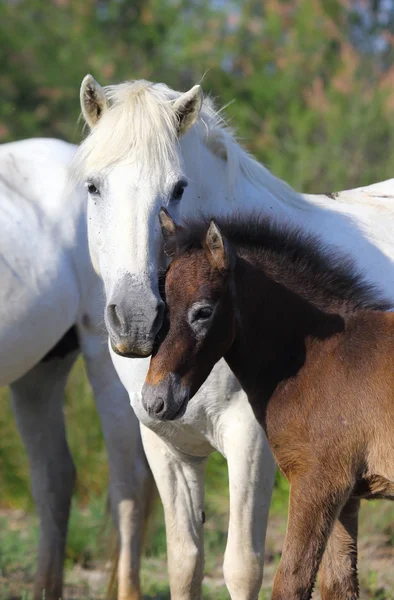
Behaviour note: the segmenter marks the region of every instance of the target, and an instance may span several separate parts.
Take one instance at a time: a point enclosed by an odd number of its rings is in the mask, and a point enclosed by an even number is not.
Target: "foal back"
[[[364,417],[365,436],[368,441],[366,453],[366,468],[362,484],[358,488],[357,493],[365,497],[388,498],[394,500],[394,314],[390,312],[384,313],[368,313],[368,317],[361,325],[364,330],[364,336],[360,333],[357,346],[364,359],[359,355],[360,365],[364,365],[360,373],[359,382],[354,384],[358,390],[359,399],[357,408]],[[370,341],[367,348],[368,331],[370,336]]]
[[[344,478],[353,477],[354,495],[367,498],[394,498],[394,313],[366,311],[349,318],[343,332],[327,340],[309,342],[306,363],[293,384],[288,383],[273,399],[267,413],[268,436],[275,448],[275,452],[284,471],[293,469],[296,463],[300,468],[315,461],[327,468],[326,475],[334,468],[336,477],[341,471]]]

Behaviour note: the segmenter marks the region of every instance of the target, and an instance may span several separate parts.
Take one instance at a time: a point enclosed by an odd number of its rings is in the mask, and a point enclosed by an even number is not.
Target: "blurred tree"
[[[300,190],[315,192],[362,185],[392,176],[394,141],[393,91],[389,84],[394,82],[394,69],[392,60],[393,38],[390,22],[377,28],[364,27],[364,35],[371,40],[360,49],[355,29],[355,16],[374,9],[371,2],[353,2],[334,0],[266,0],[244,0],[231,2],[231,8],[222,9],[222,18],[213,35],[209,35],[209,26],[205,27],[206,34],[194,45],[190,45],[185,35],[182,41],[182,58],[196,78],[203,65],[212,67],[204,81],[204,86],[220,96],[224,103],[236,99],[229,111],[249,148],[276,173]],[[385,39],[385,45],[377,44],[377,39]]]
[[[76,122],[79,111],[78,91],[82,77],[91,70],[100,81],[107,83],[129,78],[152,77],[161,70],[161,48],[167,32],[179,16],[177,3],[157,0],[55,0],[6,0],[0,3],[0,82],[2,91],[0,109],[0,140],[6,140],[37,135],[51,135],[78,141],[79,137]]]
[[[38,135],[51,135],[77,141],[81,138],[76,123],[79,112],[78,91],[81,79],[89,70],[103,84],[134,78],[161,80],[178,89],[185,89],[203,77],[204,90],[218,97],[220,105],[235,100],[228,112],[243,141],[256,156],[299,190],[324,191],[365,184],[390,176],[394,145],[393,52],[394,0],[167,0],[3,0],[0,4],[0,80],[2,93],[0,107],[0,141]]]

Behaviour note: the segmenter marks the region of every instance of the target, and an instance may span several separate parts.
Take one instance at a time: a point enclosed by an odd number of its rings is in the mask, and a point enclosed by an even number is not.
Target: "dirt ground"
[[[380,503],[363,509],[360,521],[359,552],[359,570],[362,600],[394,600],[394,503]],[[105,593],[109,570],[109,563],[93,563],[92,568],[86,569],[77,564],[66,570],[65,600],[103,600]],[[260,598],[266,600],[270,597],[272,581],[280,555],[285,531],[285,517],[270,518],[267,536],[264,580]],[[149,558],[144,560],[142,575],[142,585],[147,599],[156,598],[162,600],[169,597],[165,559]],[[31,593],[31,583],[21,564],[21,570],[13,569],[12,573],[0,572],[0,600],[29,600]],[[222,555],[206,557],[208,567],[204,583],[204,599],[221,600],[228,597],[221,572]],[[6,515],[9,524],[14,523],[15,530],[19,529],[32,517],[27,517],[20,511],[1,511],[2,516]],[[321,600],[317,589],[312,599]]]

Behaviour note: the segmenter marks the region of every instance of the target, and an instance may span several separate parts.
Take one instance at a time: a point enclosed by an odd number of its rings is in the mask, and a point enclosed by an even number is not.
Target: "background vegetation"
[[[162,81],[175,88],[184,90],[203,79],[203,90],[216,98],[219,105],[230,104],[225,112],[245,145],[267,166],[301,192],[325,192],[367,184],[393,176],[394,131],[394,0],[1,0],[0,11],[0,142],[35,136],[54,136],[78,143],[81,138],[78,92],[82,77],[89,71],[103,84],[138,78]],[[97,565],[106,541],[103,520],[107,482],[105,453],[99,424],[81,362],[74,371],[65,403],[70,443],[79,474],[68,546],[68,565],[87,571]],[[33,517],[26,516],[32,509],[26,457],[15,428],[6,390],[0,397],[0,598],[20,594],[33,571],[37,525]],[[215,455],[209,465],[207,499],[207,598],[224,595],[219,567],[225,541],[228,513],[226,468],[223,460]],[[363,526],[373,546],[366,546],[365,593],[381,600],[394,597],[394,581],[382,576],[382,561],[375,567],[374,559],[394,561],[394,511],[381,503],[377,512],[373,504],[365,511]],[[153,595],[166,590],[164,528],[159,510],[149,537],[145,589]],[[267,547],[267,572],[274,570],[283,537],[287,487],[278,477]],[[74,594],[71,575],[69,597]],[[77,585],[75,598],[82,593]]]

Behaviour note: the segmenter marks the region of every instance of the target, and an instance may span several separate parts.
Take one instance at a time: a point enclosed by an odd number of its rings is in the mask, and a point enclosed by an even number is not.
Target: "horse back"
[[[74,151],[72,146],[61,141],[32,139],[0,146],[0,226],[2,233],[0,240],[0,280],[2,284],[0,292],[0,384],[5,385],[22,375],[40,360],[75,322],[80,300],[80,292],[72,254],[79,245],[78,239],[79,215],[84,218],[82,199],[72,192],[66,196],[68,171]]]

